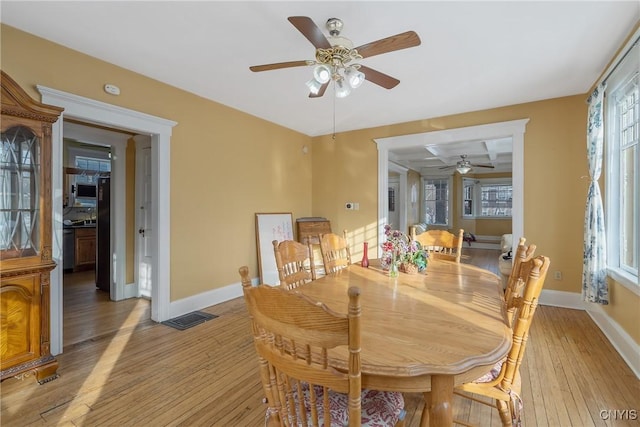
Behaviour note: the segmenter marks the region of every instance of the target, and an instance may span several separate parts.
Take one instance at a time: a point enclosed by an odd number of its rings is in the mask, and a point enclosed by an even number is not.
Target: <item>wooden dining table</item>
[[[406,392],[421,392],[425,394],[425,405],[420,426],[451,426],[453,422],[453,390],[455,385],[474,380],[490,370],[492,366],[506,356],[511,344],[511,330],[508,325],[504,308],[501,281],[494,273],[471,265],[431,259],[425,272],[414,274],[400,273],[398,277],[390,277],[375,259],[367,269],[356,264],[299,287],[298,291],[338,312],[346,314],[348,306],[347,291],[349,287],[358,287],[361,292],[361,363],[362,387],[371,389]],[[336,348],[330,354],[331,365],[340,370],[347,370],[347,348]]]

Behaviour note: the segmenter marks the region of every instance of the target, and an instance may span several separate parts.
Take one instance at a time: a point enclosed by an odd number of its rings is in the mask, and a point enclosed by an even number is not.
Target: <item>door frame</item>
[[[398,179],[399,188],[396,197],[396,209],[398,210],[399,224],[396,224],[394,228],[405,232],[406,233],[408,229],[407,226],[407,175],[409,169],[393,162],[388,162],[388,167],[387,176],[390,170],[399,174]],[[386,207],[386,213],[385,217],[388,217],[388,199],[384,206]]]
[[[149,148],[153,153],[153,147],[149,138],[145,135],[138,135],[134,137],[136,154],[135,165],[135,182],[134,211],[134,227],[135,233],[134,242],[134,276],[136,283],[136,296],[150,298],[153,296],[142,291],[140,280],[141,275],[140,270],[142,255],[145,246],[140,244],[141,241],[139,233],[141,226],[141,214],[140,209],[143,199],[144,191],[143,186],[144,184],[143,175],[145,168],[143,163],[145,159],[141,154],[143,150]],[[155,230],[155,225],[151,224],[153,230]]]
[[[530,119],[522,119],[458,128],[420,133],[420,138],[415,138],[415,134],[405,139],[401,136],[374,139],[378,148],[378,242],[384,241],[384,226],[387,220],[385,209],[388,203],[387,189],[388,185],[389,151],[395,149],[421,146],[433,144],[442,144],[466,141],[512,137],[512,143],[512,227],[513,241],[517,242],[524,234],[524,136],[526,125]]]
[[[153,221],[157,226],[155,253],[153,257],[151,319],[157,322],[168,320],[170,300],[170,145],[172,130],[177,122],[120,107],[43,86],[37,85],[43,103],[65,108],[59,119],[54,123],[52,129],[52,161],[53,259],[58,264],[51,274],[51,293],[50,334],[51,353],[55,355],[63,352],[63,311],[62,244],[63,216],[62,212],[63,184],[62,170],[63,166],[63,122],[65,117],[93,124],[123,129],[151,136],[153,173],[152,178],[154,206]],[[115,265],[116,292],[124,292],[123,274],[116,274],[125,270],[125,257],[116,256]],[[116,234],[126,235],[126,222],[123,217],[121,221],[116,218]]]

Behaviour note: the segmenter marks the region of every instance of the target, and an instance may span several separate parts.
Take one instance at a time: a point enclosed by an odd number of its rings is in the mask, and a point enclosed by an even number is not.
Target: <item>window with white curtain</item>
[[[424,195],[423,214],[424,222],[429,225],[444,226],[449,226],[451,223],[450,213],[451,215],[451,200],[450,196],[451,182],[451,178],[447,177],[440,177],[438,178],[423,178],[423,187]]]
[[[639,250],[640,219],[639,208],[640,176],[638,172],[640,153],[638,146],[640,131],[640,47],[636,41],[635,46],[630,50],[606,81],[606,113],[604,117],[606,133],[605,142],[607,148],[606,167],[606,205],[608,250],[607,263],[610,273],[617,281],[638,288],[638,275],[640,259]]]

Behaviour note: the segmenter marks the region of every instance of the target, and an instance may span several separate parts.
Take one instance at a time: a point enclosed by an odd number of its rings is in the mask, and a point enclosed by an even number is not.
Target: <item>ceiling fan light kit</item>
[[[322,83],[318,82],[316,79],[312,78],[312,79],[306,82],[306,84],[312,94],[317,95],[322,87]]]
[[[458,173],[463,175],[467,173],[471,170],[471,167],[467,165],[463,164],[461,164],[458,162],[459,163],[456,167],[456,170]]]
[[[475,167],[484,168],[488,168],[492,169],[496,167],[492,165],[480,164],[471,163],[467,158],[467,154],[462,154],[464,155],[460,155],[461,159],[457,161],[455,165],[445,166],[438,168],[441,169],[445,169],[454,168],[459,174],[463,175],[468,173]]]
[[[313,73],[313,77],[318,83],[323,84],[328,82],[332,77],[332,72],[330,67],[324,64],[318,64],[314,69]]]
[[[305,60],[262,65],[249,67],[251,71],[258,72],[292,67],[314,65],[313,78],[305,83],[310,92],[309,97],[315,98],[323,95],[328,84],[333,80],[335,87],[335,97],[343,98],[349,95],[352,89],[356,89],[366,80],[390,90],[398,84],[399,80],[380,72],[356,63],[364,58],[420,45],[420,39],[415,32],[409,31],[379,40],[354,48],[351,40],[340,35],[344,24],[339,18],[331,18],[325,23],[329,34],[327,38],[310,17],[301,16],[292,16],[287,19],[316,47],[315,61]]]
[[[350,94],[351,93],[351,89],[349,85],[345,83],[345,79],[339,79],[335,81],[335,96],[338,98],[344,98]]]

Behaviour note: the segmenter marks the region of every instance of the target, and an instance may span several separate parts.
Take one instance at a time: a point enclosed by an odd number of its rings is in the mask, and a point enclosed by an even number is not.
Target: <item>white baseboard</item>
[[[238,282],[227,286],[209,291],[179,300],[170,302],[169,307],[169,318],[172,319],[179,316],[211,306],[219,304],[242,296],[243,295],[241,282]],[[252,284],[257,286],[259,279],[257,278],[252,278]]]
[[[607,338],[612,345],[634,373],[639,380],[640,378],[640,347],[628,333],[603,310],[601,306],[597,304],[587,303],[582,300],[581,294],[562,291],[550,290],[543,290],[539,300],[539,304],[573,309],[586,310],[589,315]]]
[[[500,250],[500,244],[498,243],[476,242],[471,242],[471,246],[466,242],[464,243],[463,244],[463,254],[465,248],[474,248],[491,249]]]
[[[494,242],[498,244],[499,244],[501,240],[501,236],[481,235],[475,235],[475,236],[477,240],[481,240],[485,242]]]
[[[470,246],[468,242],[463,242],[463,253],[465,247],[477,248],[488,249],[499,249],[501,248],[500,244],[501,236],[478,235],[474,235],[477,241],[472,241]]]
[[[137,293],[137,287],[135,282],[131,283],[125,284],[124,289],[124,299],[133,298],[135,298],[139,296]]]
[[[584,304],[582,300],[581,294],[571,292],[551,290],[545,290],[543,289],[539,299],[539,304],[544,305],[551,306],[574,309],[585,310]]]
[[[585,303],[587,312],[611,343],[634,373],[639,380],[640,378],[640,347],[622,327],[616,322],[610,318],[599,304]]]

